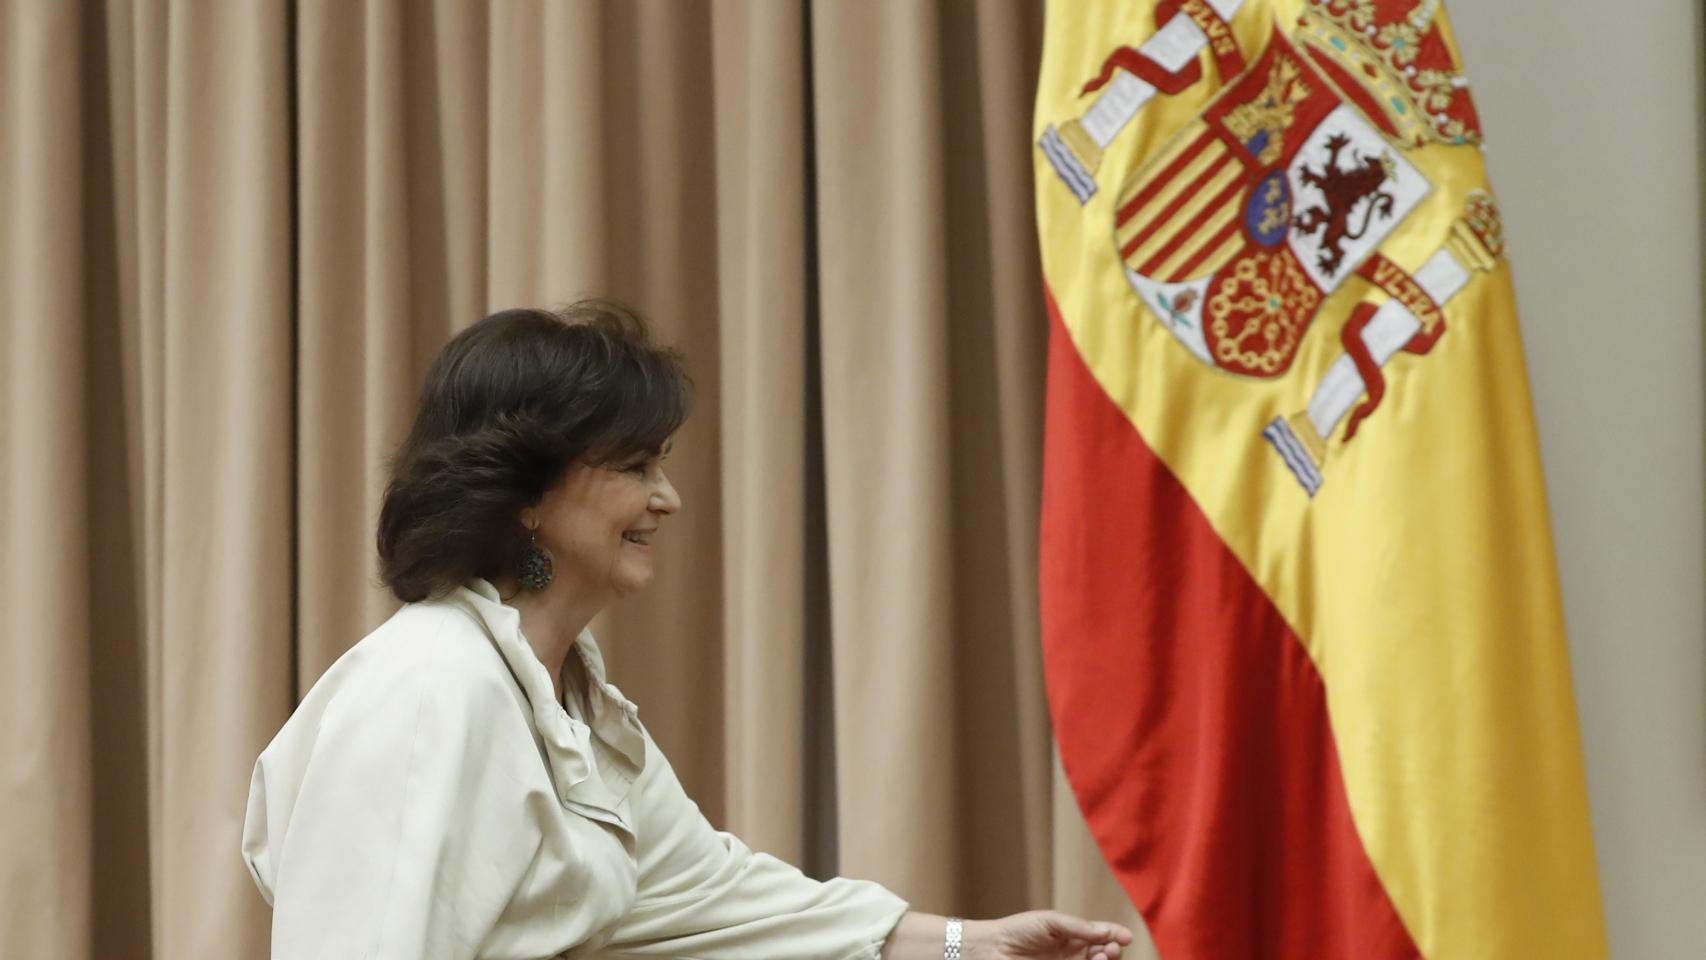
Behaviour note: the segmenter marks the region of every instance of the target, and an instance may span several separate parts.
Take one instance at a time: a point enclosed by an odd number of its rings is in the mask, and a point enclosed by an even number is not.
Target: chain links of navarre
[[[538,545],[536,531],[529,535],[528,544],[524,547],[522,557],[518,567],[517,580],[523,588],[534,591],[542,590],[551,583],[554,577],[553,563],[550,553]]]
[[[961,960],[961,949],[963,937],[963,921],[958,918],[948,918],[946,926],[944,956],[944,960]]]

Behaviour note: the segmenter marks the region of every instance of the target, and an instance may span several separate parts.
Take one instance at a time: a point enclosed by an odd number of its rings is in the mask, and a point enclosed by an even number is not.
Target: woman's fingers
[[[1055,914],[1052,918],[1058,930],[1068,936],[1094,944],[1110,943],[1127,944],[1132,940],[1132,932],[1121,925],[1104,921],[1091,921],[1065,914]]]
[[[1072,957],[1081,957],[1085,960],[1118,960],[1122,955],[1123,951],[1121,943],[1111,939],[1088,940],[1074,936],[1066,942],[1065,946]]]
[[[1053,910],[1038,910],[1012,916],[1003,921],[1007,926],[1007,936],[1011,937],[1009,952],[1016,956],[1047,956],[1079,960],[1118,960],[1123,954],[1123,946],[1132,943],[1133,935],[1130,930],[1116,923],[1090,920]]]
[[[1066,932],[1075,938],[1094,944],[1105,942],[1108,938],[1107,934],[1103,929],[1105,925],[1083,919],[1075,916],[1061,915],[1060,920],[1066,927]]]

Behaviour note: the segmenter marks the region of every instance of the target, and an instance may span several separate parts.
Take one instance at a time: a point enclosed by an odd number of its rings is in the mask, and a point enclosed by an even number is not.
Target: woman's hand
[[[1040,910],[1016,914],[996,920],[966,922],[964,956],[969,960],[1105,960],[1121,956],[1122,947],[1132,943],[1133,933],[1120,925],[1108,922],[1094,922],[1050,910]]]

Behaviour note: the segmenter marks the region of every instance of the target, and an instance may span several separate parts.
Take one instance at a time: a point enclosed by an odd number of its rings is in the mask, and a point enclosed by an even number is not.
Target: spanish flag
[[[1598,958],[1606,954],[1579,741],[1543,481],[1499,213],[1483,169],[1480,128],[1446,12],[1437,0],[1115,0],[1050,4],[1034,123],[1037,211],[1051,317],[1041,570],[1046,681],[1064,767],[1096,840],[1167,958]]]

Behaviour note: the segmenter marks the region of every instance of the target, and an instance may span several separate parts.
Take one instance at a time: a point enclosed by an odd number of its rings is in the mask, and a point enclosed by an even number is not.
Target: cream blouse
[[[407,605],[338,660],[314,686],[255,765],[244,828],[243,853],[260,892],[273,907],[273,960],[431,958],[674,958],[748,960],[873,958],[908,905],[877,884],[838,878],[824,884],[712,827],[683,789],[627,699],[608,680],[592,635],[583,632],[573,648],[589,680],[572,713],[557,702],[549,674],[520,632],[518,611],[501,603],[493,586],[478,580],[442,600]]]

